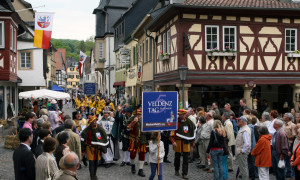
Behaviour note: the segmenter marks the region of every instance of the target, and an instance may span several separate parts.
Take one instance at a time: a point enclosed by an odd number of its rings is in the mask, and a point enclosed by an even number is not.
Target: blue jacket
[[[238,128],[237,123],[235,119],[230,119],[231,123],[232,121],[234,133],[235,134],[239,133],[238,132]]]
[[[254,125],[250,124],[248,124],[249,129],[250,127],[251,133],[251,152],[253,150],[256,144],[256,141],[254,131]]]

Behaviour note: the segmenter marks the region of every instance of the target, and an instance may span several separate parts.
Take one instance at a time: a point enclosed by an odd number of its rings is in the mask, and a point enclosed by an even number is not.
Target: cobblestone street
[[[144,165],[144,171],[146,175],[146,178],[139,177],[136,173],[135,175],[131,174],[130,170],[130,166],[120,167],[121,159],[117,163],[109,168],[106,168],[102,166],[98,168],[97,174],[98,178],[104,180],[108,179],[117,180],[127,180],[148,179],[151,171],[149,165]],[[13,151],[8,149],[4,149],[4,144],[3,140],[0,145],[0,155],[1,153],[0,160],[0,180],[13,180],[14,178],[13,164],[12,157]],[[206,179],[213,179],[213,173],[208,173],[204,171],[197,168],[195,163],[189,163],[189,179],[205,180]],[[165,180],[178,179],[183,179],[174,175],[174,167],[173,163],[169,164],[165,163],[163,169],[163,177]],[[88,167],[83,166],[83,168],[78,171],[78,178],[81,180],[89,180],[89,174]],[[235,179],[235,175],[237,168],[235,161],[234,163],[234,172],[229,172],[229,180]],[[173,162],[174,152],[171,150],[169,154],[169,159]],[[71,112],[75,109],[64,109],[65,114],[71,115]],[[269,179],[275,179],[273,176]],[[156,177],[155,179],[157,179],[157,175]]]

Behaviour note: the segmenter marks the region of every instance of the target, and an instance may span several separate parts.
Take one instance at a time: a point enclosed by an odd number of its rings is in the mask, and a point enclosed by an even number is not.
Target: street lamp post
[[[188,70],[188,67],[184,66],[186,65],[181,65],[178,69],[179,74],[182,85],[182,98],[183,108],[185,108],[184,97],[184,85],[186,78]]]

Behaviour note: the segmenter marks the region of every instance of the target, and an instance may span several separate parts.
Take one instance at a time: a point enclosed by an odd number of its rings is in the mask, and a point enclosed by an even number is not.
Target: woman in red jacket
[[[250,155],[255,156],[255,166],[259,168],[258,169],[259,179],[269,179],[269,167],[272,167],[271,149],[270,144],[270,140],[273,138],[269,134],[268,128],[265,126],[263,126],[259,128],[259,131],[260,137],[256,145],[252,151]]]
[[[293,152],[291,159],[291,166],[294,167],[295,177],[296,180],[300,179],[300,143],[297,143],[299,144],[294,146],[296,146]],[[296,143],[296,140],[300,140],[300,131],[298,128],[297,133],[297,139],[293,142]]]

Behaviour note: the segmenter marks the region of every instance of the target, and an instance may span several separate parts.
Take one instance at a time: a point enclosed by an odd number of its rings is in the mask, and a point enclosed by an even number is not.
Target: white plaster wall
[[[41,49],[33,47],[33,42],[25,42],[19,41],[17,42],[18,52],[21,50],[32,50],[33,52],[33,69],[31,70],[22,70],[18,69],[17,73],[20,78],[22,79],[22,83],[19,84],[19,86],[46,86],[46,83],[43,74],[43,49]],[[19,58],[19,54],[17,57]],[[17,61],[18,63],[20,62],[18,61]]]

